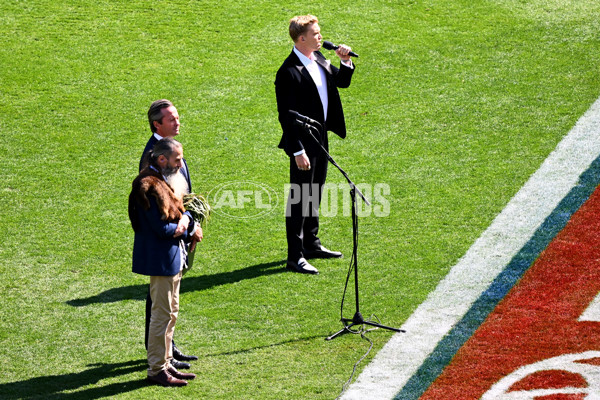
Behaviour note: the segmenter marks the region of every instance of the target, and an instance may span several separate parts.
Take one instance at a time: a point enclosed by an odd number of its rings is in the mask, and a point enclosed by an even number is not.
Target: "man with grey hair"
[[[148,120],[152,135],[147,143],[140,159],[139,168],[140,172],[149,162],[148,155],[151,150],[158,142],[164,138],[173,138],[179,134],[180,125],[178,112],[172,102],[166,99],[161,99],[153,102],[148,111]],[[182,165],[178,173],[172,179],[179,180],[177,188],[185,193],[190,193],[192,188],[189,170],[186,160],[182,158]],[[187,369],[191,367],[188,361],[197,360],[197,356],[183,354],[173,340],[173,355],[172,364],[178,369]],[[145,347],[148,348],[148,334],[152,304],[152,300],[149,292],[148,292],[146,303]],[[182,177],[184,182],[180,182]]]
[[[203,237],[202,231],[189,212],[184,209],[182,196],[176,192],[169,182],[173,182],[173,178],[178,175],[182,166],[183,149],[180,143],[171,138],[166,138],[157,142],[148,155],[148,166],[143,169],[133,182],[129,200],[128,212],[132,227],[135,233],[132,260],[132,272],[150,277],[149,290],[152,302],[147,350],[148,368],[147,375],[150,382],[166,386],[186,386],[187,381],[196,378],[195,374],[179,372],[172,364],[173,354],[172,340],[179,309],[179,296],[182,273],[186,260],[186,245],[201,241]]]

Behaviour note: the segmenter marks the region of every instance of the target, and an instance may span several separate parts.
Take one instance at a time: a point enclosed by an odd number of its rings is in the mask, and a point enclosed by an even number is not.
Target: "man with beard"
[[[153,102],[148,111],[148,119],[152,135],[147,143],[140,159],[139,170],[141,171],[148,163],[147,155],[156,143],[164,138],[173,138],[179,134],[180,123],[178,111],[169,100],[161,99]],[[198,356],[186,355],[181,352],[173,340],[172,344],[174,357],[171,362],[176,369],[185,369],[190,368],[190,364],[185,361],[197,360]],[[192,189],[190,175],[186,160],[182,158],[182,165],[176,177],[183,178],[184,182],[180,182],[180,190],[184,190],[184,194],[190,193]],[[148,334],[152,304],[150,292],[148,292],[146,303],[145,345],[147,350],[148,344]]]
[[[171,138],[166,138],[157,142],[148,155],[148,166],[141,171],[132,184],[132,190],[129,197],[129,217],[135,234],[132,261],[132,272],[151,277],[149,289],[152,302],[147,351],[148,367],[147,375],[150,382],[166,386],[187,386],[187,380],[195,378],[195,374],[179,372],[171,363],[173,357],[172,340],[179,309],[179,291],[183,268],[186,261],[186,244],[194,244],[202,239],[202,232],[183,205],[182,196],[185,191],[185,180],[180,178],[180,170],[183,164],[183,150],[180,143]]]

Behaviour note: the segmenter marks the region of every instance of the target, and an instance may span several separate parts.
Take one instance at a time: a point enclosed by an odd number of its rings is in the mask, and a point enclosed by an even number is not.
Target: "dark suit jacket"
[[[153,134],[148,141],[141,156],[139,166],[139,172],[143,169],[144,160],[149,151],[151,150],[158,141],[158,140]],[[182,159],[183,165],[184,166],[180,169],[180,173],[186,178],[190,192],[193,192],[191,182],[189,171],[187,163],[185,159]]]
[[[137,210],[141,228],[135,234],[133,256],[133,272],[145,275],[156,276],[171,276],[177,274],[181,265],[179,253],[179,240],[183,239],[186,244],[190,242],[189,231],[177,238],[173,238],[177,224],[161,221],[155,198],[150,196],[151,208],[147,211]],[[139,167],[141,171],[147,154],[159,140],[153,134],[148,141],[140,159]],[[180,171],[186,179],[191,193],[192,189],[188,166],[184,158],[183,165]],[[185,213],[193,220],[190,212]],[[189,225],[194,227],[194,221]]]
[[[277,72],[275,83],[277,104],[279,119],[283,132],[279,146],[291,157],[296,152],[305,149],[308,154],[318,155],[320,151],[319,145],[304,132],[303,128],[293,124],[294,120],[287,111],[292,110],[317,121],[324,126],[325,120],[322,104],[316,86],[309,73],[293,50]],[[354,69],[341,64],[339,69],[329,63],[319,51],[315,52],[316,61],[325,71],[328,94],[328,112],[326,129],[335,133],[344,139],[346,135],[346,129],[343,111],[338,89],[349,87]],[[327,131],[319,139],[324,147],[328,149]]]
[[[149,196],[150,208],[145,211],[141,206],[136,207],[137,221],[140,229],[135,230],[132,263],[132,272],[150,276],[172,276],[178,274],[181,268],[181,256],[179,244],[181,239],[188,244],[191,240],[191,234],[195,226],[191,214],[186,213],[192,222],[186,232],[177,238],[173,238],[178,223],[163,221],[154,196]]]

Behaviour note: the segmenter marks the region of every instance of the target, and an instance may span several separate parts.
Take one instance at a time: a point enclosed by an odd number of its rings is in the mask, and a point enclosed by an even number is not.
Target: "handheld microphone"
[[[325,49],[330,50],[336,50],[340,47],[337,45],[336,45],[329,41],[323,41],[322,45]],[[349,54],[350,56],[358,58],[359,57],[358,54],[357,54],[352,51],[350,51]]]
[[[323,129],[322,128],[321,124],[317,121],[298,113],[298,112],[289,109],[289,113],[296,121],[307,124],[309,125],[318,127],[319,129]]]

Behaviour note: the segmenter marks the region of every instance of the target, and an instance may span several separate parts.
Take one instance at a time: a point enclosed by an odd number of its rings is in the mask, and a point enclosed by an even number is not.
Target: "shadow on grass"
[[[277,262],[262,263],[234,271],[193,277],[185,277],[182,283],[180,291],[183,293],[208,289],[213,287],[259,277],[281,273],[286,271],[285,268],[277,268],[285,265],[286,260],[276,261]],[[109,303],[127,300],[145,300],[148,292],[148,284],[140,284],[109,289],[101,293],[90,297],[66,301],[66,303],[74,307],[80,307],[98,303]]]
[[[270,344],[244,349],[230,351],[212,354],[208,354],[202,357],[210,358],[208,357],[216,357],[249,353],[259,350],[280,346],[308,341],[320,338],[325,339],[325,336],[318,335],[310,336],[288,340],[277,343]]]
[[[89,364],[90,369],[81,372],[32,378],[25,380],[0,384],[0,397],[7,400],[22,399],[64,400],[77,399],[96,399],[114,396],[148,386],[145,379],[138,379],[127,382],[120,382],[78,390],[86,386],[94,385],[101,380],[137,372],[142,376],[141,372],[147,364],[145,358],[126,362],[109,364]],[[62,393],[66,391],[74,391],[70,393]]]

